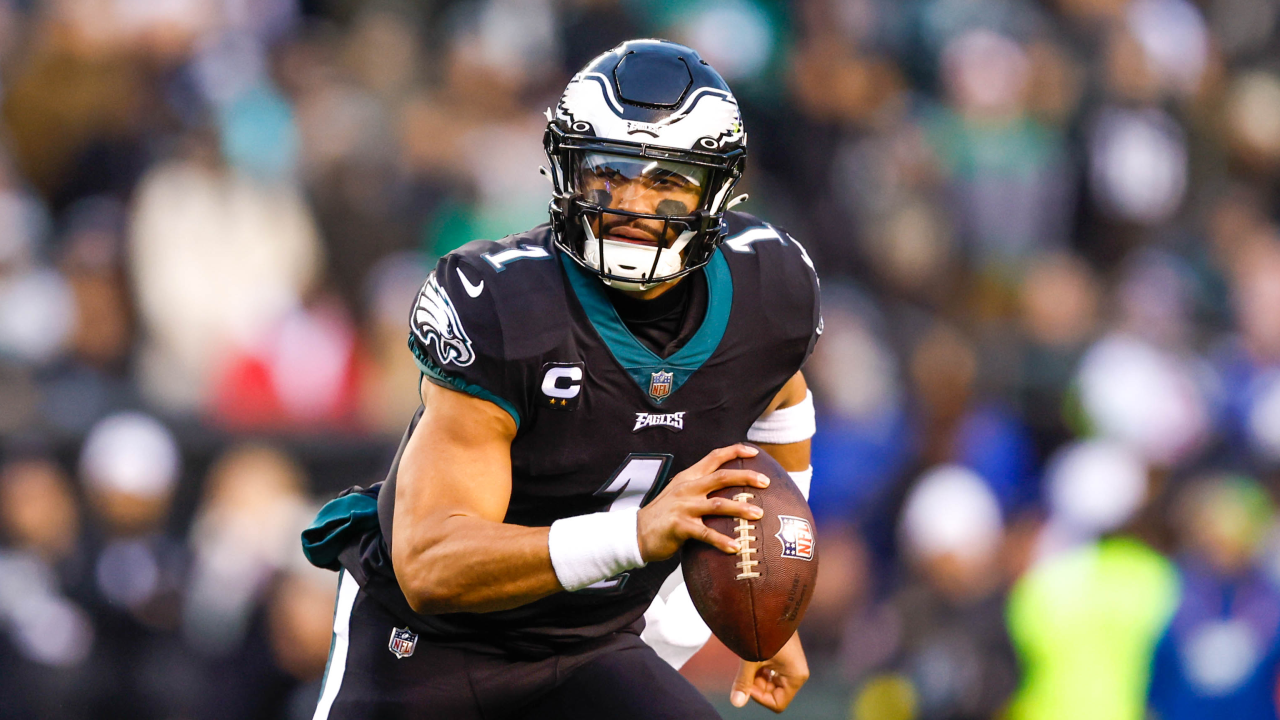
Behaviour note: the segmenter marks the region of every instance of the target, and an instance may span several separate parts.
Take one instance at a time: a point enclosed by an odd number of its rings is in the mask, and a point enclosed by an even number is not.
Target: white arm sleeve
[[[789,472],[788,474],[801,492],[807,502],[809,497],[813,471],[812,465],[802,471]]]
[[[788,444],[810,439],[816,431],[816,417],[812,392],[807,390],[805,399],[796,405],[784,408],[778,408],[756,420],[748,429],[747,438],[750,442],[775,444]]]
[[[704,646],[711,636],[711,631],[702,619],[694,606],[684,583],[681,569],[677,568],[675,572],[669,577],[645,614],[646,627],[641,636],[642,640],[652,647],[661,658],[677,670],[681,667]]]

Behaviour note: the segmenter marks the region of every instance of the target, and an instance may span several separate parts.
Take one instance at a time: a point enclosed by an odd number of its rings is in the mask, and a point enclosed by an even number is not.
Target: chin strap
[[[744,193],[733,198],[726,204],[725,209],[727,210],[747,201],[749,198],[749,194]]]
[[[653,252],[659,253],[654,276],[660,278],[675,274],[681,270],[681,253],[696,233],[688,230],[681,233],[669,248],[645,247],[608,239],[602,240],[595,236],[586,217],[581,217],[585,238],[582,258],[589,267],[603,273],[627,278],[623,280],[601,278],[607,285],[626,290],[645,290],[656,286],[664,281],[645,280],[646,270],[655,267]],[[637,268],[637,276],[629,277],[627,271],[618,267],[618,257]]]

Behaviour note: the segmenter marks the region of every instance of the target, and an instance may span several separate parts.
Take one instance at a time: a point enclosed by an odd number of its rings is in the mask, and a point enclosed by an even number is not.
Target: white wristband
[[[799,489],[807,502],[808,502],[813,471],[812,465],[802,471],[790,472],[788,473],[792,480]]]
[[[811,438],[816,430],[815,412],[811,391],[806,391],[806,397],[801,403],[785,408],[779,408],[755,421],[748,430],[747,439],[752,442],[772,444],[785,444],[799,442]]]
[[[595,513],[557,520],[549,528],[548,545],[551,562],[560,584],[568,591],[575,591],[614,576],[626,570],[644,566],[637,535],[638,507],[625,510]]]

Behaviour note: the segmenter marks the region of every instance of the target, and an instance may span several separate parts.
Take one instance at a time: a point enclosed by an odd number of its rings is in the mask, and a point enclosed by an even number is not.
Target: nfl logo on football
[[[649,393],[652,398],[656,400],[663,398],[669,395],[671,391],[674,376],[673,372],[658,371],[651,374],[651,383]]]
[[[814,534],[810,524],[806,519],[793,516],[779,515],[780,528],[776,536],[782,544],[782,557],[810,561],[813,557],[815,542]]]
[[[399,659],[411,656],[415,650],[418,637],[417,634],[405,628],[393,628],[389,644],[389,649]]]

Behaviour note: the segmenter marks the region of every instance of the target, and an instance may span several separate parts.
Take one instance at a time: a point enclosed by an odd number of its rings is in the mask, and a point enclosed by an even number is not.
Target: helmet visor
[[[709,188],[710,168],[679,162],[596,152],[586,152],[578,156],[574,169],[574,179],[577,190],[584,200],[604,211],[615,210],[644,215],[672,217],[685,217],[702,208]]]

